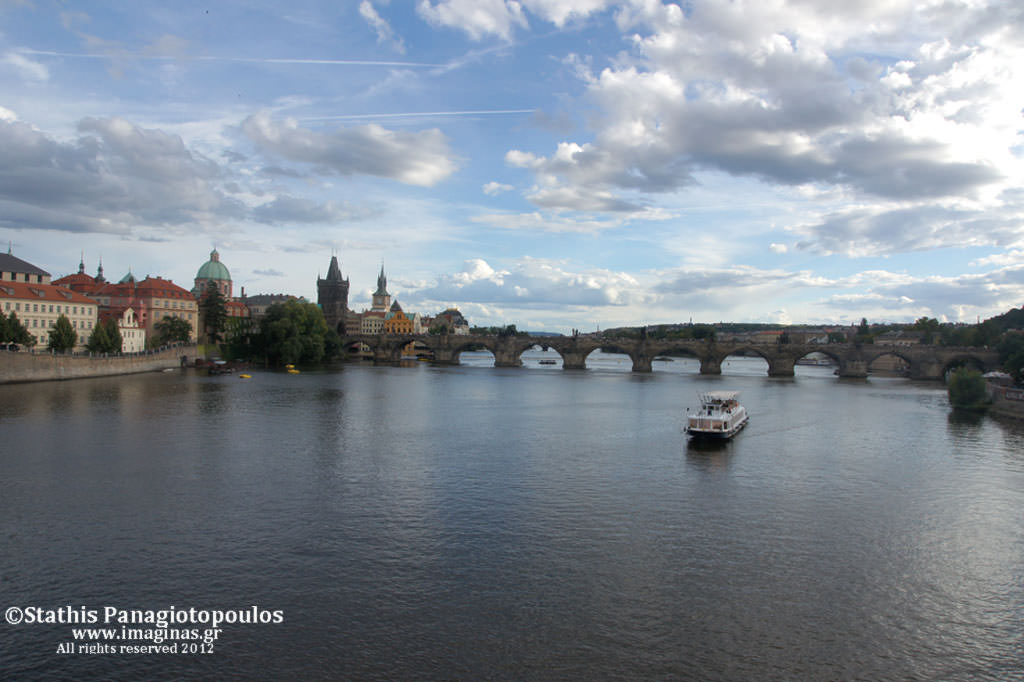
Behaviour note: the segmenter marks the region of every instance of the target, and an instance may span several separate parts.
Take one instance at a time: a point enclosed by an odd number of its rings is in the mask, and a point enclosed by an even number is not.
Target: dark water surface
[[[731,359],[722,377],[699,377],[695,361],[659,362],[651,375],[636,375],[616,356],[593,355],[584,373],[537,365],[536,353],[519,369],[483,368],[490,358],[466,354],[459,368],[349,366],[337,372],[255,373],[250,380],[176,373],[0,387],[0,607],[249,610],[282,611],[283,623],[224,625],[212,655],[56,654],[59,644],[72,640],[72,625],[0,622],[0,679],[916,680],[1024,680],[1024,427],[988,418],[967,421],[951,417],[943,387],[897,379],[837,380],[828,368],[800,368],[794,380],[769,379],[762,361]],[[686,409],[708,388],[738,389],[753,419],[747,429],[723,448],[696,449],[679,433]]]

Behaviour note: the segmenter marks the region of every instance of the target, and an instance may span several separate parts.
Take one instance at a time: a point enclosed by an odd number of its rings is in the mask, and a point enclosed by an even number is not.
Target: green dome
[[[217,251],[213,250],[210,256],[210,260],[200,267],[196,275],[196,279],[211,280],[222,280],[231,281],[229,270],[219,260],[219,255]]]

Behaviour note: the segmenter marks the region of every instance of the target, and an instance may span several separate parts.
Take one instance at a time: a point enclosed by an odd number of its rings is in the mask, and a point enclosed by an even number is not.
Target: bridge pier
[[[795,376],[795,359],[788,357],[777,357],[768,360],[769,367],[768,370],[768,375],[774,377],[790,377]]]
[[[390,348],[383,345],[373,349],[373,365],[391,365],[396,366],[400,365],[401,357],[401,347]]]
[[[911,364],[909,377],[916,380],[943,380],[943,363],[934,361],[928,362],[921,361]]]
[[[705,375],[719,375],[722,373],[721,366],[721,360],[715,357],[700,357],[700,374]]]
[[[502,350],[493,351],[494,357],[494,367],[520,367],[522,363],[520,356],[513,352]]]
[[[645,354],[638,354],[631,357],[633,363],[632,368],[633,372],[649,373],[653,371],[652,364],[652,358]]]
[[[841,359],[838,372],[838,376],[842,378],[866,378],[868,375],[868,368],[869,362],[864,359],[846,359],[845,361]]]
[[[430,363],[440,365],[459,365],[460,363],[457,354],[449,348],[436,348],[432,350],[434,356]]]
[[[585,358],[586,360],[586,355],[580,352],[566,351],[562,351],[563,369],[568,370],[581,370],[586,369]]]

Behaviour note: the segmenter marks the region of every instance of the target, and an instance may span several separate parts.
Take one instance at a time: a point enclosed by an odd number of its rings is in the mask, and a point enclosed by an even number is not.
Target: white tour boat
[[[685,432],[694,437],[728,439],[740,431],[748,423],[748,416],[744,407],[738,403],[738,392],[732,391],[711,391],[700,394],[701,408],[695,413],[691,413],[687,408],[688,420]]]

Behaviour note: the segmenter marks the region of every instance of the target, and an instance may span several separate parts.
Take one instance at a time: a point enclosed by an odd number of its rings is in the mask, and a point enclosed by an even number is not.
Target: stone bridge
[[[909,378],[916,379],[941,380],[951,368],[968,365],[983,371],[998,369],[999,364],[997,352],[986,348],[922,346],[903,347],[851,344],[756,344],[740,342],[717,342],[713,340],[656,340],[648,338],[610,337],[598,333],[568,336],[422,335],[383,334],[379,335],[349,335],[342,338],[346,348],[360,342],[370,349],[376,364],[399,364],[404,349],[411,341],[430,350],[433,364],[458,365],[461,352],[484,347],[494,355],[496,367],[520,367],[522,352],[532,348],[553,349],[561,356],[564,370],[585,369],[587,356],[595,350],[625,354],[631,358],[633,372],[651,372],[653,359],[659,356],[684,356],[699,359],[701,374],[720,374],[723,361],[730,355],[757,355],[767,360],[769,376],[793,376],[797,360],[815,352],[826,355],[837,363],[839,377],[863,378],[867,376],[871,363],[879,357],[890,355],[903,359],[909,367]]]

